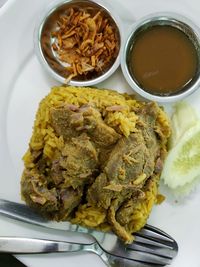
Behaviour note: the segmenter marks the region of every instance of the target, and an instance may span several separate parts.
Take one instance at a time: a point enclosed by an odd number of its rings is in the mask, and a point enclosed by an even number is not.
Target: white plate
[[[32,127],[36,109],[40,100],[49,92],[50,87],[56,84],[43,70],[39,64],[34,54],[33,47],[33,29],[40,11],[50,0],[9,0],[0,10],[0,31],[1,35],[0,48],[0,166],[1,173],[0,178],[0,197],[16,201],[20,201],[20,178],[23,167],[21,158],[27,148],[29,139],[31,135]],[[171,266],[174,267],[200,267],[199,247],[200,233],[200,215],[199,211],[200,197],[200,187],[198,187],[194,193],[188,198],[181,202],[175,202],[169,198],[161,205],[154,208],[149,220],[150,223],[161,228],[170,234],[178,241],[179,247],[179,254]],[[197,0],[133,0],[124,0],[123,5],[121,0],[110,0],[109,2],[122,18],[130,22],[150,13],[160,11],[173,11],[187,16],[200,26],[200,2]],[[18,256],[24,263],[31,267],[52,267],[57,265],[62,266],[78,267],[81,261],[82,267],[90,266],[103,267],[104,265],[96,255],[89,254],[79,255],[54,254],[50,255]],[[12,235],[53,238],[57,238],[67,240],[79,240],[78,235],[74,238],[68,233],[64,236],[54,231],[44,230],[37,227],[30,226],[0,217],[0,235]],[[121,91],[132,92],[123,77],[119,69],[113,76],[102,85],[103,86]],[[189,102],[200,111],[200,92],[197,92],[188,98]]]

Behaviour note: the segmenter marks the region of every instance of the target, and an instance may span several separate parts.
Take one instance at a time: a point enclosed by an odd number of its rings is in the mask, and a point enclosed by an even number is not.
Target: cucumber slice
[[[200,175],[196,177],[189,183],[187,183],[184,185],[176,188],[174,192],[176,196],[184,196],[189,195],[190,192],[191,194],[191,190],[192,192],[194,188],[199,184],[200,180]]]
[[[173,189],[182,187],[190,184],[200,176],[200,121],[197,121],[195,125],[187,130],[180,138],[178,142],[169,152],[164,165],[163,171],[161,177],[167,185]]]
[[[174,112],[173,112],[171,121],[172,127],[172,134],[169,143],[169,147],[171,148],[175,146],[179,141],[181,137],[187,130],[195,125],[198,119],[196,112],[193,107],[186,102],[185,101],[181,101],[174,105]]]

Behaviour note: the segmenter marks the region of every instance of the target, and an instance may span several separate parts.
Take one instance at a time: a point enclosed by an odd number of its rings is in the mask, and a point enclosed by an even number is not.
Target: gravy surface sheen
[[[190,82],[195,75],[197,69],[198,59],[196,50],[194,45],[187,35],[180,30],[174,27],[165,25],[166,26],[158,25],[145,30],[138,34],[130,52],[129,65],[132,75],[137,82],[145,91],[156,94],[162,95],[166,95],[180,91],[184,86]]]

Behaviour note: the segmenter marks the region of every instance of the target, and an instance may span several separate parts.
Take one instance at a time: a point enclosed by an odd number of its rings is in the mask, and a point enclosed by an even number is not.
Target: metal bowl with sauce
[[[106,79],[115,72],[118,67],[120,63],[120,55],[122,39],[121,21],[117,14],[113,14],[110,10],[109,6],[100,0],[96,1],[88,0],[68,0],[62,1],[58,0],[46,8],[40,16],[40,18],[36,26],[34,36],[34,45],[36,54],[41,64],[48,73],[55,79],[63,84],[67,83],[73,86],[90,86],[101,82]],[[95,72],[89,71],[87,75],[78,75],[68,80],[69,74],[66,70],[67,70],[66,62],[62,62],[57,55],[52,47],[54,40],[52,33],[55,32],[58,27],[58,20],[62,16],[72,8],[78,10],[80,7],[80,10],[92,10],[95,16],[99,11],[110,24],[116,33],[117,39],[118,50],[115,54],[110,60],[106,66],[106,68],[102,68],[99,72]]]
[[[143,97],[150,100],[161,102],[171,102],[179,100],[193,93],[200,86],[200,29],[191,21],[184,17],[174,13],[164,13],[160,14],[152,14],[140,20],[133,25],[123,48],[121,59],[122,70],[125,77],[131,88]]]

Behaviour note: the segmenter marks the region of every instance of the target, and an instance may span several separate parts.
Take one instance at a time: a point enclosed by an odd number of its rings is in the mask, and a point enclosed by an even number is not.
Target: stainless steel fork
[[[97,254],[103,261],[107,266],[112,267],[138,267],[161,266],[159,265],[152,265],[122,258],[113,256],[111,254],[107,253],[103,250],[101,248],[96,242],[89,244],[85,244],[61,241],[42,239],[25,238],[19,237],[0,237],[0,253],[23,254],[34,254],[49,253],[64,252],[71,253],[80,252],[78,253],[87,252],[91,252]]]
[[[88,234],[94,238],[94,242],[89,245],[99,249],[96,250],[102,254],[105,259],[112,259],[112,262],[118,262],[118,266],[126,261],[126,265],[133,264],[129,266],[141,266],[147,264],[151,266],[163,266],[171,263],[171,262],[178,252],[178,246],[175,240],[170,236],[161,230],[147,224],[142,230],[135,234],[135,241],[129,245],[125,245],[112,233],[105,233],[75,225],[68,222],[60,223],[54,223],[45,219],[31,209],[26,205],[0,199],[0,214],[11,218],[17,220],[36,225],[59,230],[75,231]]]

